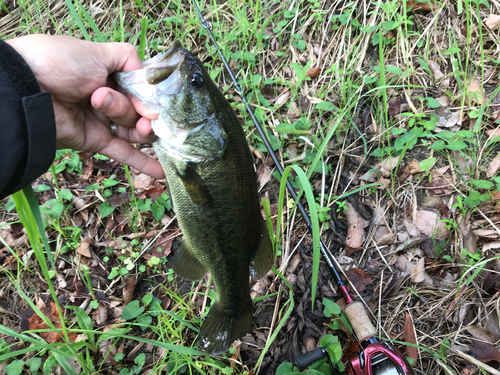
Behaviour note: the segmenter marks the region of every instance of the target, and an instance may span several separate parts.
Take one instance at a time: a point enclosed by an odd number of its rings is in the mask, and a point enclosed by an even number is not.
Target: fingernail
[[[109,92],[103,101],[100,107],[100,109],[109,109],[113,104],[113,99],[110,93],[109,95]]]

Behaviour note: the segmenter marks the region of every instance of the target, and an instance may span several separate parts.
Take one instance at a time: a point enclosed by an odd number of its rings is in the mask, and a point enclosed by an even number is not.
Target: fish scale
[[[199,348],[207,353],[218,354],[226,351],[234,340],[250,332],[253,308],[250,296],[249,277],[260,278],[268,272],[274,260],[272,245],[267,228],[261,214],[256,175],[250,150],[242,127],[229,103],[213,82],[200,61],[176,42],[166,53],[144,62],[145,68],[140,71],[116,74],[116,79],[120,86],[152,109],[160,111],[160,118],[152,127],[159,137],[153,146],[164,169],[174,209],[184,240],[175,258],[174,271],[181,277],[192,280],[202,279],[208,269],[216,287],[217,298],[201,327],[199,338]]]

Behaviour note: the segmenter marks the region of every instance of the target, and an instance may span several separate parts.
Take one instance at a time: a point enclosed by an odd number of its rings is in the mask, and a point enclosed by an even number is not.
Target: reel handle
[[[295,366],[299,368],[301,372],[311,364],[325,357],[324,348],[320,347],[318,347],[312,351],[300,354],[295,357],[295,361],[294,362]]]

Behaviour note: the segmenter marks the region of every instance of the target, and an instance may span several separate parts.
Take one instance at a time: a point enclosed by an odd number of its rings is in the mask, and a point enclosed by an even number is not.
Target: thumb
[[[116,71],[130,71],[140,69],[142,69],[142,63],[134,46],[128,43],[99,43],[102,61],[110,74]]]

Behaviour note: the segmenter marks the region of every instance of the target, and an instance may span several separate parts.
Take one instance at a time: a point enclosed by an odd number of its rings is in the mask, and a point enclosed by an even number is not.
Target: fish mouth
[[[180,42],[177,39],[166,52],[160,55],[161,57],[156,61],[150,61],[142,67],[146,70],[145,78],[147,83],[151,85],[157,85],[166,80],[175,72],[177,68],[184,60],[186,49],[185,51]]]
[[[153,112],[161,112],[162,103],[160,99],[162,95],[176,95],[182,91],[183,80],[181,76],[180,67],[184,61],[187,51],[184,49],[179,41],[175,41],[169,49],[165,53],[159,54],[143,63],[143,68],[138,70],[127,72],[115,72],[113,76],[115,80],[125,91],[141,100],[145,106]]]

